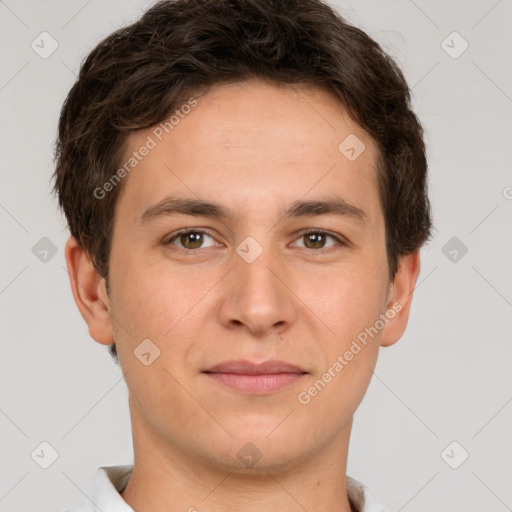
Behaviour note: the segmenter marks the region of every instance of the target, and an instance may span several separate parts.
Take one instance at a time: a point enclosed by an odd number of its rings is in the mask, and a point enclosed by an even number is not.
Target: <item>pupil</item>
[[[187,248],[196,248],[201,245],[202,239],[202,234],[200,233],[196,233],[192,232],[190,233],[186,233],[182,235],[181,241],[183,246]],[[190,246],[192,245],[193,247]]]
[[[317,247],[318,244],[322,245],[322,241],[323,234],[315,234],[314,233],[307,235],[307,237],[308,242],[306,244],[307,248],[312,248],[307,245],[311,242],[314,247]]]
[[[181,235],[181,241],[183,246],[187,248],[196,248],[201,245],[202,241],[202,234],[197,232],[189,232]],[[315,249],[319,244],[321,247],[323,240],[323,234],[311,233],[313,234],[306,235],[307,240],[306,245],[308,247],[313,246]]]

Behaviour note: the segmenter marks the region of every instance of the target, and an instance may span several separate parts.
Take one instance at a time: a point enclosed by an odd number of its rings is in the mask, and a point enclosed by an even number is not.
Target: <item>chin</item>
[[[273,421],[270,429],[267,422],[260,422],[263,428],[240,428],[239,424],[236,429],[226,428],[233,437],[228,440],[224,438],[220,446],[206,443],[213,465],[235,473],[256,475],[260,474],[268,476],[268,472],[277,472],[286,471],[302,460],[306,459],[310,450],[314,452],[314,447],[308,447],[304,437],[296,425],[288,426],[281,425],[276,428],[277,423]]]
[[[248,441],[239,446],[235,441],[232,450],[228,453],[212,454],[211,462],[216,469],[221,468],[224,470],[242,475],[246,474],[253,476],[257,475],[268,476],[268,473],[281,472],[285,472],[293,467],[304,458],[303,447],[280,446],[280,448],[270,447],[261,442],[259,444]]]

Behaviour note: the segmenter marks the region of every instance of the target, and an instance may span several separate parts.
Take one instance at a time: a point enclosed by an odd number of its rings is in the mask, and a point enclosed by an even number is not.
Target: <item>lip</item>
[[[308,373],[300,367],[278,360],[272,360],[256,363],[245,360],[229,361],[217,365],[207,370],[203,371],[208,377],[218,382],[239,392],[249,394],[268,394],[292,385],[302,379]]]
[[[218,364],[204,372],[211,373],[223,373],[246,374],[254,374],[258,375],[267,374],[290,373],[307,373],[306,371],[299,367],[280,360],[270,360],[257,363],[246,360],[236,360],[228,361]]]

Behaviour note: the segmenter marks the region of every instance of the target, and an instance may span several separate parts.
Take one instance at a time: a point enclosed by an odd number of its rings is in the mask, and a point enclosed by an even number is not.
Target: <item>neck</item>
[[[351,512],[346,489],[346,464],[351,424],[319,453],[277,466],[259,466],[255,468],[226,467],[197,459],[186,452],[178,445],[163,439],[150,430],[136,410],[130,404],[134,445],[134,462],[132,474],[122,496],[126,503],[138,512],[202,512],[206,510],[210,512],[259,512],[267,510],[274,512],[300,512],[318,510],[329,512]]]

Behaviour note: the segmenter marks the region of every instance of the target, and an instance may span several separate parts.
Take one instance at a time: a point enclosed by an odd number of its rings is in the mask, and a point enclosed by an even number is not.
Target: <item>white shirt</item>
[[[63,512],[135,512],[124,500],[120,494],[128,483],[133,467],[132,465],[117,466],[103,467],[98,468],[96,475],[91,499],[73,506],[64,510]],[[386,512],[386,510],[375,503],[368,489],[363,485],[351,477],[347,477],[347,493],[350,501],[357,512]]]

